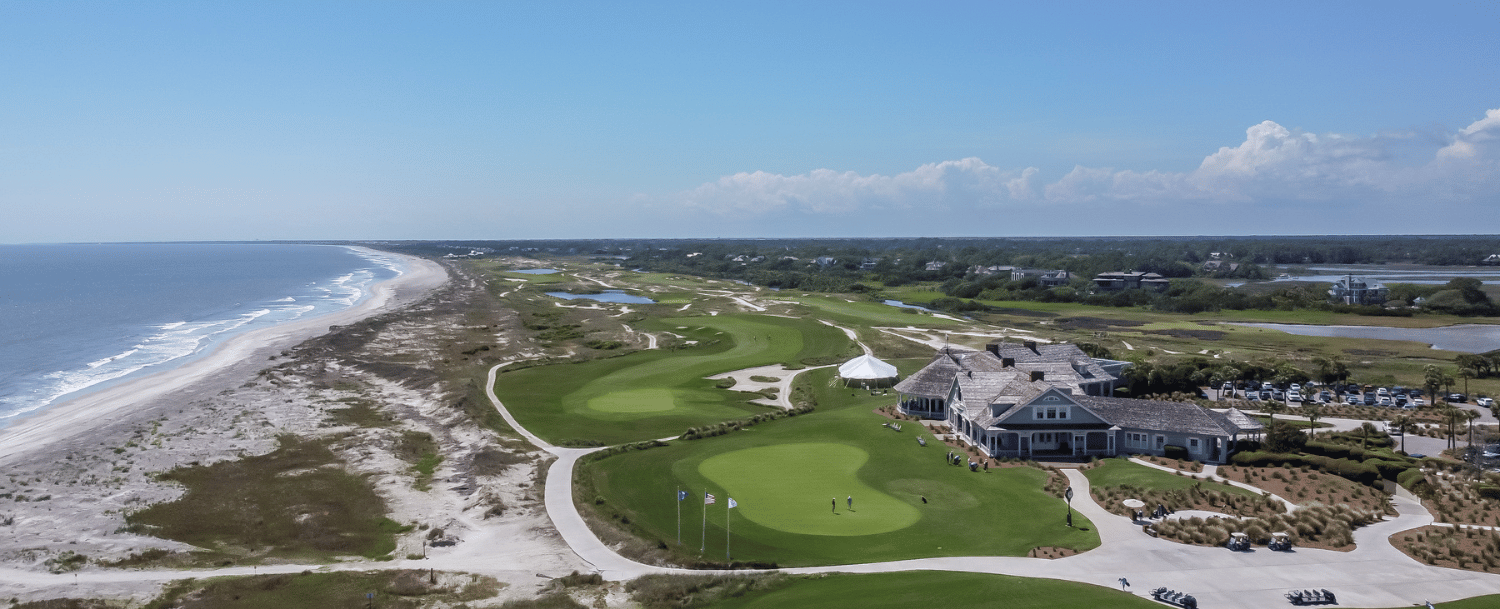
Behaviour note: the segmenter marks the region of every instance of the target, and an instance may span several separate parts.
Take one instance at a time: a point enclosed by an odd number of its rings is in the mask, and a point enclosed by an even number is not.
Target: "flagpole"
[[[730,561],[730,515],[732,512],[732,503],[727,503],[726,504],[726,562]],[[732,498],[729,500],[732,502]]]
[[[677,509],[677,542],[680,547],[681,544],[681,506],[683,499],[680,488],[679,487],[674,497]]]
[[[700,534],[700,555],[702,555],[706,548],[706,511],[707,501],[706,499],[707,493],[705,490],[705,499],[703,503],[703,521],[702,530]]]

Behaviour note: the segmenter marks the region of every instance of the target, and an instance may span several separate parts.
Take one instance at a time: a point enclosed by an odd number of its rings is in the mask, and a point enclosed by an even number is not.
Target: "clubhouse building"
[[[1183,448],[1192,459],[1209,462],[1225,462],[1240,439],[1261,434],[1262,424],[1234,409],[1223,414],[1189,403],[1111,397],[1128,362],[1091,358],[1075,345],[1025,343],[1015,345],[994,342],[981,351],[948,347],[939,351],[927,366],[893,387],[900,395],[899,408],[904,414],[946,421],[955,435],[993,457],[1046,458],[1108,457],[1123,454],[1165,455],[1168,446]]]

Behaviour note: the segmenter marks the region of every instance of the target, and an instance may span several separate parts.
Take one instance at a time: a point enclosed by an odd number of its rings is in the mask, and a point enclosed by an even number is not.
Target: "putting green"
[[[870,457],[865,450],[851,445],[831,443],[793,443],[743,449],[715,456],[703,461],[698,468],[701,475],[724,488],[739,504],[740,515],[761,526],[794,534],[834,536],[857,536],[880,534],[905,528],[920,520],[920,512],[908,503],[867,486],[855,474]],[[854,497],[853,511],[847,507],[846,497]],[[837,509],[831,511],[830,498],[836,499]]]
[[[646,388],[614,392],[591,398],[587,402],[589,408],[598,411],[620,413],[660,412],[676,408],[673,392],[669,389],[657,388]]]

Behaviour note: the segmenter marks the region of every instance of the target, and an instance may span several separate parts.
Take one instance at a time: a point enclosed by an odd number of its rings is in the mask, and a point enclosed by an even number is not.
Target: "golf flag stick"
[[[678,545],[681,545],[681,503],[687,498],[687,492],[679,489],[677,492],[677,541]]]
[[[730,515],[733,508],[737,507],[737,503],[731,496],[728,500],[726,511],[726,561],[730,561]]]
[[[712,494],[705,492],[703,507],[703,525],[701,535],[700,556],[706,549],[706,506],[715,503],[715,499]]]

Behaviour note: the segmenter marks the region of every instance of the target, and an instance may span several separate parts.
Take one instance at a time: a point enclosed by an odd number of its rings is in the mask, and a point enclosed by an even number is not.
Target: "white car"
[[[1476,400],[1476,404],[1481,407],[1488,408],[1493,408],[1495,403],[1493,399],[1486,397],[1481,397]]]

